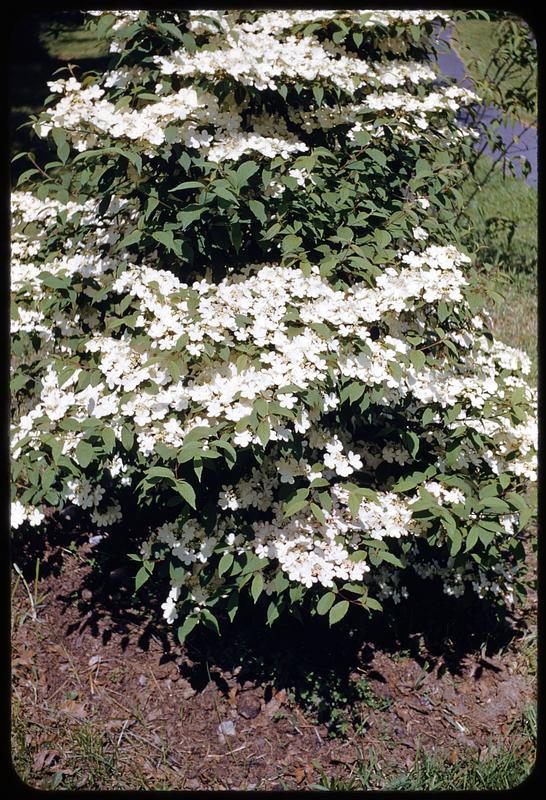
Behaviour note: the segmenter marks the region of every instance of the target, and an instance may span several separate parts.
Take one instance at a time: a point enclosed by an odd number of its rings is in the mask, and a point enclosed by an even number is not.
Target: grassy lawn
[[[504,302],[498,304],[488,303],[488,310],[492,314],[496,336],[508,345],[524,350],[532,360],[531,380],[537,382],[537,314],[538,198],[536,189],[509,175],[504,176],[499,164],[491,171],[492,160],[483,155],[477,164],[476,183],[471,178],[462,191],[467,200],[464,219],[460,223],[465,226],[465,242],[472,256],[479,262],[488,264],[497,291],[504,296]]]
[[[493,305],[489,308],[493,321],[493,330],[497,338],[509,345],[525,351],[530,358],[532,366],[529,381],[536,386],[537,378],[538,338],[537,327],[537,299],[536,278],[522,273],[515,273],[511,276],[499,273],[497,279],[499,293],[503,294],[504,300],[503,304]]]
[[[535,762],[537,721],[535,706],[529,706],[511,732],[514,737],[514,743],[508,747],[492,745],[478,754],[470,750],[463,759],[460,754],[444,760],[432,757],[424,751],[419,752],[412,766],[403,774],[385,773],[373,759],[362,759],[355,765],[353,777],[346,779],[330,779],[323,771],[321,783],[309,788],[333,791],[411,791],[415,792],[432,791],[494,791],[511,789],[524,782],[532,770]]]
[[[45,21],[40,23],[39,37],[41,42],[51,57],[59,60],[78,63],[82,60],[101,58],[109,56],[109,44],[107,40],[97,38],[96,34],[84,28],[80,20],[81,15],[66,15],[66,21],[49,24]]]

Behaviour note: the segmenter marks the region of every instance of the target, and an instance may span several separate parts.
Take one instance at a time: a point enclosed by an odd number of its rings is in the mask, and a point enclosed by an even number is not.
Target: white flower
[[[413,229],[413,235],[415,239],[420,240],[424,240],[428,238],[428,232],[423,228],[419,226],[418,226]]]

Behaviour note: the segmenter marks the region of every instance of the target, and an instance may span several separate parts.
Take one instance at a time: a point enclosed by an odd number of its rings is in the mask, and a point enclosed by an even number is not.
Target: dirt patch
[[[251,607],[220,642],[210,634],[198,634],[183,648],[174,641],[173,631],[142,611],[132,593],[132,576],[113,559],[99,581],[91,563],[101,558],[100,545],[92,547],[85,535],[80,535],[77,546],[64,550],[55,540],[42,555],[42,578],[38,581],[36,619],[32,615],[27,591],[20,580],[14,594],[12,621],[14,744],[16,768],[28,783],[43,788],[303,789],[320,780],[320,767],[330,777],[350,777],[357,762],[370,758],[385,771],[406,771],[421,749],[456,761],[469,749],[483,752],[495,737],[508,736],[536,691],[533,670],[536,596],[531,592],[527,606],[503,622],[492,623],[485,605],[474,607],[474,614],[448,598],[441,607],[430,598],[387,621],[361,624],[349,634],[312,623],[304,628],[289,618],[265,633],[253,628]]]

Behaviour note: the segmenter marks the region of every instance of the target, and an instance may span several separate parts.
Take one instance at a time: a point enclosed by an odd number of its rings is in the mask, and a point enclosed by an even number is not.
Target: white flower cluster
[[[359,520],[363,528],[371,538],[381,540],[387,537],[399,538],[408,534],[412,519],[411,510],[406,500],[391,492],[383,494],[377,502],[369,501],[363,503],[359,512]]]
[[[480,337],[454,373],[447,359],[433,368],[424,365],[417,371],[409,358],[410,351],[400,328],[399,314],[411,312],[424,327],[427,320],[416,304],[445,300],[462,303],[465,278],[458,265],[468,260],[453,248],[430,246],[424,252],[402,254],[400,270],[389,267],[377,278],[376,289],[358,284],[344,291],[334,290],[314,268],[307,278],[300,270],[280,268],[273,265],[248,267],[243,272],[216,285],[202,281],[189,286],[180,282],[172,273],[129,263],[118,279],[102,276],[112,294],[132,295],[139,311],[135,324],[149,337],[150,350],[135,349],[128,334],[115,338],[94,333],[87,341],[86,350],[98,357],[97,366],[104,379],[78,391],[79,368],[61,382],[52,364],[43,376],[40,401],[21,417],[13,432],[13,447],[16,454],[19,442],[29,435],[37,448],[42,434],[33,423],[44,416],[50,421],[49,430],[62,419],[105,418],[119,437],[122,424],[127,420],[136,426],[139,449],[145,456],[152,453],[159,442],[178,447],[193,428],[225,421],[235,423],[252,412],[254,400],[259,397],[269,402],[277,396],[280,405],[290,411],[298,400],[293,393],[277,394],[282,387],[292,383],[302,390],[330,377],[349,378],[382,388],[384,404],[396,403],[411,394],[419,404],[438,403],[445,407],[464,401],[469,410],[503,395],[496,377],[498,366],[513,370],[513,387],[525,387],[524,380],[516,377],[522,367],[529,368],[524,356]],[[536,423],[531,416],[516,428],[507,419],[487,421],[488,435],[495,435],[498,444],[495,453],[484,454],[490,465],[533,478],[536,471]],[[333,439],[325,451],[324,466],[343,478],[362,466],[360,456]],[[251,367],[207,359],[199,366],[207,343],[235,350],[242,344],[252,344],[258,358]],[[269,440],[288,440],[310,426],[307,410],[303,408],[294,422],[281,425],[271,418]],[[154,350],[179,353],[185,347],[188,366],[180,362],[180,379],[173,380],[168,369],[152,357]],[[234,433],[233,443],[240,447],[260,443],[257,435],[247,428]],[[382,320],[388,323],[392,333],[375,342],[370,335],[370,326]],[[303,326],[300,334],[289,333],[284,318],[296,309]],[[285,461],[279,466],[286,482],[293,481],[300,468]],[[406,458],[404,453],[387,447],[383,458],[387,462]],[[316,323],[332,327],[333,337],[312,328]],[[66,451],[73,451],[79,439],[77,433],[65,443]],[[480,459],[483,455],[461,452],[460,459]],[[503,461],[516,447],[520,458]],[[145,390],[150,381],[159,388],[154,394]],[[331,393],[324,390],[322,404],[327,407]],[[192,416],[183,413],[191,408],[201,409]],[[469,414],[469,424],[481,424]]]
[[[424,579],[435,579],[441,582],[444,594],[454,597],[461,597],[468,589],[474,592],[481,598],[492,597],[503,597],[507,603],[512,603],[514,599],[513,583],[516,576],[516,571],[513,566],[505,562],[495,564],[491,569],[493,575],[488,576],[482,572],[476,573],[473,563],[469,558],[464,565],[456,565],[454,560],[451,556],[445,564],[441,564],[435,557],[426,561],[412,559],[409,554],[408,559],[411,563],[412,570],[420,577]],[[397,574],[391,575],[384,573],[380,579],[383,585],[382,596],[387,598],[392,592],[391,584],[393,579],[398,578]]]
[[[403,90],[409,85],[433,82],[436,73],[427,63],[387,59],[372,62],[361,58],[328,39],[321,41],[315,36],[289,32],[307,21],[325,25],[331,18],[326,10],[261,13],[250,23],[241,12],[190,12],[190,29],[207,36],[207,46],[193,52],[183,49],[154,58],[163,78],[147,91],[148,103],[138,105],[108,101],[108,91],[145,81],[146,71],[139,67],[119,67],[104,74],[99,82],[84,86],[73,77],[49,83],[50,90],[62,97],[34,126],[37,133],[45,138],[53,129],[63,130],[77,151],[95,148],[104,136],[140,143],[146,153],[178,143],[204,153],[209,161],[237,160],[251,152],[270,159],[308,150],[303,133],[340,125],[351,125],[348,136],[368,127],[358,120],[371,109],[397,113],[397,127],[407,126],[402,135],[410,139],[429,126],[428,115],[454,111],[477,100],[470,90],[449,87],[427,92],[423,98]],[[276,90],[298,82],[331,84],[351,95],[365,94],[365,102],[331,108],[326,106],[308,110],[289,109],[289,119],[301,126],[301,133],[287,130],[284,118],[242,120],[243,107],[235,103],[232,93],[223,105],[213,92],[190,86],[172,90],[169,82],[174,75],[184,79],[217,80],[227,75],[235,82],[261,90]],[[365,27],[395,24],[412,25],[446,18],[440,12],[377,12],[346,11],[337,13],[340,20]],[[116,49],[121,48],[121,32],[137,23],[139,12],[107,12],[89,12],[93,15],[110,14],[116,19],[111,28]]]
[[[437,499],[439,505],[443,505],[444,503],[453,504],[457,503],[464,504],[465,500],[465,496],[463,492],[456,487],[449,489],[436,481],[429,481],[424,484],[424,488]]]
[[[20,501],[16,500],[11,503],[10,519],[11,527],[15,529],[19,528],[23,523],[28,522],[31,526],[36,527],[41,525],[45,519],[45,515],[38,508],[32,507],[25,507]]]
[[[360,87],[370,85],[400,86],[409,81],[415,83],[434,80],[435,73],[429,66],[414,62],[392,61],[378,67],[349,54],[340,47],[330,44],[326,45],[311,36],[298,37],[290,35],[281,40],[266,32],[245,32],[239,26],[235,33],[230,31],[219,36],[214,49],[197,51],[191,55],[185,50],[176,51],[168,56],[156,56],[155,60],[164,75],[219,77],[226,74],[241,84],[261,90],[267,89],[276,90],[283,82],[300,80],[310,82],[319,78],[323,81],[330,81],[351,95]]]
[[[396,92],[372,92],[366,95],[365,103],[345,104],[337,107],[325,105],[307,110],[292,107],[289,111],[289,118],[306,132],[317,130],[329,130],[336,127],[350,125],[348,136],[351,140],[357,131],[362,130],[374,131],[372,124],[368,126],[359,121],[360,114],[372,110],[384,113],[396,112],[393,116],[399,125],[404,124],[420,132],[429,129],[432,117],[437,125],[438,115],[446,115],[463,107],[475,104],[479,99],[475,93],[470,90],[454,86],[450,86],[427,92],[423,97],[402,91]]]
[[[277,34],[295,27],[315,23],[327,24],[338,19],[354,27],[361,25],[365,27],[398,25],[415,25],[442,20],[449,20],[448,16],[438,11],[413,11],[391,10],[383,12],[360,10],[301,9],[276,11],[262,13],[253,22],[239,22],[241,29],[248,33],[266,32],[270,34]],[[197,33],[216,31],[219,27],[226,32],[237,23],[240,12],[205,10],[206,11],[190,11],[190,29]]]

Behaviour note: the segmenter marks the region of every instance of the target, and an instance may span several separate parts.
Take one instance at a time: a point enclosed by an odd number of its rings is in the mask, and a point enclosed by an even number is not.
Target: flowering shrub
[[[459,124],[456,112],[478,100],[471,92],[442,82],[428,60],[434,27],[448,21],[440,12],[297,11],[90,12],[101,35],[111,36],[112,68],[104,74],[53,80],[46,110],[32,121],[37,134],[50,140],[56,152],[51,163],[26,171],[12,201],[13,463],[12,528],[44,524],[44,506],[78,505],[93,525],[129,538],[124,519],[137,507],[156,523],[138,532],[136,588],[152,577],[171,583],[162,614],[171,623],[178,620],[181,641],[199,621],[217,630],[219,616],[233,619],[243,590],[261,602],[270,625],[285,608],[342,619],[351,602],[376,611],[387,597],[397,602],[407,596],[405,574],[441,578],[446,592],[457,595],[468,589],[506,601],[521,590],[522,545],[518,534],[531,513],[522,495],[536,476],[535,394],[524,378],[530,363],[524,354],[493,339],[482,307],[483,292],[469,256],[459,250],[453,221],[475,132]]]

